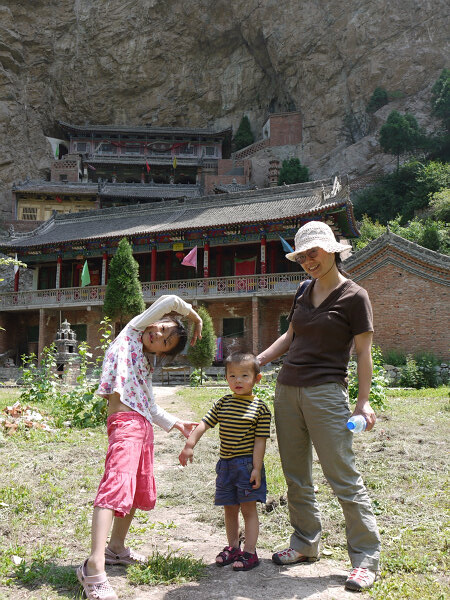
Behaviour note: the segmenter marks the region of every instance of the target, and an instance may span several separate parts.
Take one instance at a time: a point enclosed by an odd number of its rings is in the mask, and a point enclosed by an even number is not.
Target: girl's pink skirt
[[[129,513],[133,507],[143,510],[150,510],[154,508],[156,500],[156,488],[153,470],[154,444],[153,428],[150,422],[138,413],[130,411],[115,413],[108,417],[107,426],[109,444],[105,462],[105,472],[99,486],[94,506],[111,509],[115,511],[115,516],[122,517]]]

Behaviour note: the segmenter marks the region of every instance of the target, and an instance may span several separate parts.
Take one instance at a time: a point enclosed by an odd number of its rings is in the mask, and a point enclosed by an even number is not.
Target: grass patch
[[[372,501],[382,539],[381,578],[369,593],[376,600],[436,600],[445,597],[445,574],[448,570],[448,531],[446,527],[449,504],[449,488],[447,451],[450,410],[448,386],[421,390],[401,389],[388,389],[387,409],[379,415],[377,425],[371,433],[355,436],[354,443],[358,467],[362,474]],[[261,531],[258,545],[274,551],[285,547],[291,533],[287,506],[280,501],[287,490],[279,459],[274,431],[266,451],[265,462],[268,485],[268,499],[275,500],[269,512],[260,510]],[[345,524],[340,505],[324,477],[316,456],[313,463],[313,475],[323,522],[322,546],[328,553],[322,558],[343,561],[343,568],[349,568],[345,537]],[[200,462],[205,485],[210,475],[214,479],[214,465],[219,453],[210,451],[218,432],[214,430],[203,437],[196,450],[195,460]],[[220,394],[213,390],[181,390],[181,397],[190,402],[197,418],[201,418]],[[202,521],[213,523],[220,527],[217,510],[211,507],[198,512]],[[202,502],[212,504],[214,488],[213,482]]]
[[[206,565],[202,560],[196,559],[190,554],[181,555],[170,550],[165,554],[155,551],[148,559],[145,565],[133,565],[128,568],[127,573],[128,580],[135,585],[157,585],[182,584],[192,581],[198,581],[201,577],[205,576],[205,571]]]

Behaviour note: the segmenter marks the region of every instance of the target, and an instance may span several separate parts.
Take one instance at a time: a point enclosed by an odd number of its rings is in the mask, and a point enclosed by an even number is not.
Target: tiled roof
[[[41,194],[53,194],[57,193],[66,194],[74,194],[79,195],[83,194],[94,195],[98,193],[98,183],[66,183],[43,181],[34,181],[28,180],[24,182],[13,186],[13,192],[27,192]]]
[[[148,125],[143,126],[107,125],[88,124],[84,125],[74,125],[63,121],[59,121],[60,126],[64,129],[76,133],[89,133],[93,132],[106,133],[128,133],[158,135],[194,135],[211,137],[218,136],[222,137],[231,133],[231,128],[227,128],[222,130],[216,131],[210,128],[161,127]]]
[[[344,235],[355,228],[347,184],[333,188],[329,180],[242,192],[209,196],[184,200],[169,200],[154,204],[128,206],[64,215],[56,215],[32,232],[0,244],[0,248],[19,248],[50,245],[70,241],[98,240],[126,236],[141,235],[150,236],[158,233],[183,231],[215,227],[224,227],[249,223],[261,223],[306,217],[312,217],[317,214],[338,212],[346,214],[347,231],[343,231]]]
[[[372,241],[363,248],[349,257],[345,262],[345,269],[350,270],[355,281],[361,278],[364,272],[364,277],[380,268],[384,264],[396,264],[404,268],[412,270],[426,279],[432,279],[444,285],[450,285],[450,256],[425,248],[394,233],[388,229],[384,234]],[[381,260],[376,257],[381,254],[385,257]],[[399,263],[399,256],[403,257]]]
[[[155,184],[154,186],[147,184],[115,184],[107,183],[102,185],[99,195],[102,199],[103,197],[114,198],[139,198],[143,199],[150,198],[180,198],[187,197],[191,198],[200,196],[200,187],[195,184]]]

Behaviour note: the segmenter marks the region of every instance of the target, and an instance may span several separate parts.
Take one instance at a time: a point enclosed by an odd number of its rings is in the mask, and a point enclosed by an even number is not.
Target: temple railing
[[[150,302],[165,294],[175,294],[187,300],[199,299],[240,298],[253,295],[264,296],[290,296],[295,292],[301,280],[306,277],[303,273],[281,273],[276,274],[264,274],[182,280],[151,282],[142,283],[143,296],[145,301]],[[82,287],[39,290],[27,290],[16,292],[0,293],[0,310],[10,310],[86,306],[102,305],[104,300],[106,286],[88,286]]]

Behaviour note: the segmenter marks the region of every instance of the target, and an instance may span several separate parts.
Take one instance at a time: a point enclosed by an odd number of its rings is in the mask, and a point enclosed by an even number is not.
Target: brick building
[[[19,234],[0,244],[0,250],[25,262],[33,273],[32,289],[24,289],[19,273],[14,282],[14,290],[0,294],[0,324],[8,332],[0,337],[0,354],[9,351],[16,362],[22,353],[39,352],[53,340],[60,323],[66,318],[81,340],[85,339],[93,349],[98,345],[98,332],[108,272],[108,263],[122,238],[127,236],[139,265],[144,299],[149,304],[162,294],[173,293],[195,303],[203,303],[212,315],[216,333],[222,340],[225,353],[232,348],[259,351],[287,328],[286,319],[293,295],[304,275],[299,266],[286,259],[280,236],[292,244],[297,229],[308,220],[323,220],[330,224],[339,239],[349,239],[358,235],[347,183],[336,179],[202,197],[173,199],[151,204],[115,207],[80,213],[55,215],[31,233]],[[198,270],[181,265],[182,257],[194,247],[198,249]],[[86,260],[89,268],[91,284],[82,288],[80,273]]]
[[[427,351],[445,360],[450,357],[450,321],[449,317],[450,257],[424,248],[388,231],[345,261],[344,267],[350,274],[352,279],[368,291],[374,311],[374,342],[385,350],[394,349],[408,353]]]

